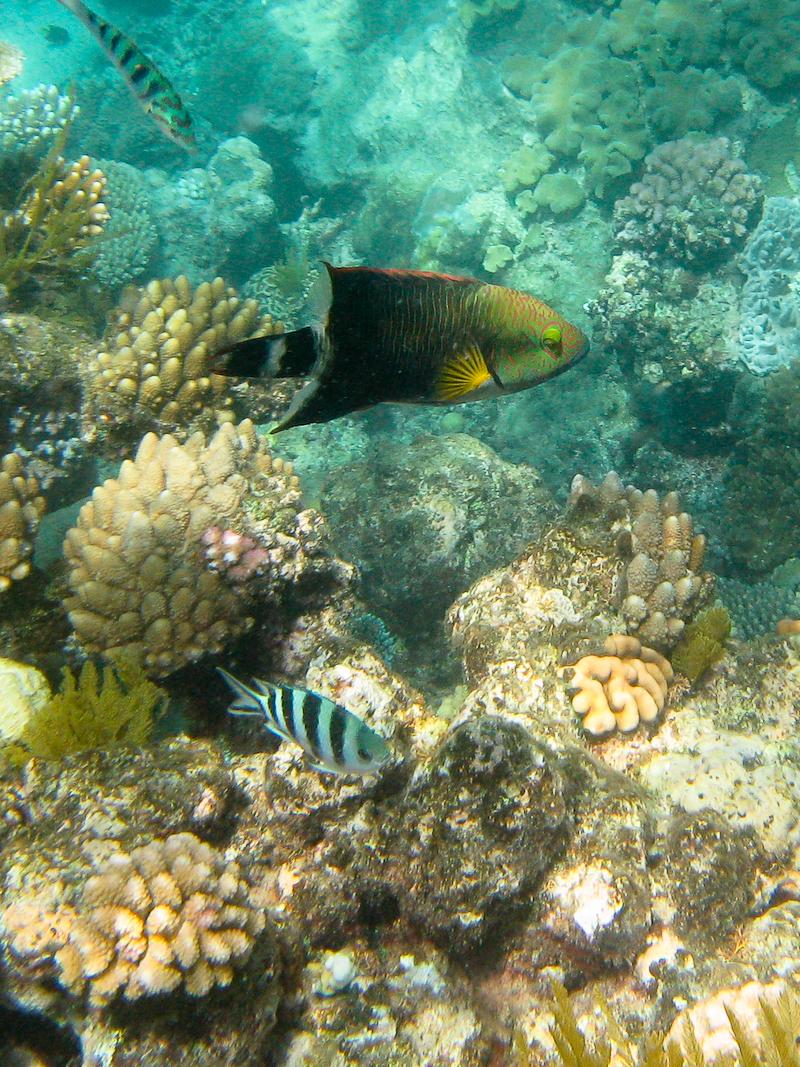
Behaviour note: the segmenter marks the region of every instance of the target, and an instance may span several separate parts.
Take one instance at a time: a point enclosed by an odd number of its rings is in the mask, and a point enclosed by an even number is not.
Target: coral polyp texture
[[[80,644],[89,652],[124,653],[142,664],[150,676],[163,676],[208,652],[218,652],[252,625],[256,601],[276,602],[283,589],[315,569],[324,553],[321,519],[314,511],[301,511],[299,482],[289,466],[275,461],[251,422],[246,420],[237,426],[225,423],[209,441],[198,431],[183,445],[171,436],[145,435],[134,459],[123,462],[117,477],[96,488],[66,538],[64,549],[70,567],[69,584],[73,594],[65,603]],[[241,538],[238,565],[222,566],[214,546],[218,530],[233,531]],[[258,548],[257,566],[248,554]]]
[[[762,200],[761,179],[747,171],[745,164],[735,153],[727,138],[701,139],[686,137],[659,145],[646,157],[644,175],[633,184],[628,195],[616,202],[615,211],[618,241],[627,245],[664,252],[687,264],[721,254],[746,235],[748,221]]]
[[[128,852],[116,850],[97,863],[97,872],[84,881],[77,902],[49,909],[33,899],[10,905],[2,915],[10,952],[20,969],[42,978],[50,974],[64,988],[78,997],[87,992],[90,1005],[101,1008],[118,996],[128,1000],[171,993],[182,987],[192,997],[206,996],[214,986],[229,986],[236,970],[246,962],[267,921],[258,894],[237,862],[227,862],[222,853],[186,831],[155,840]]]
[[[703,570],[706,548],[706,535],[695,532],[691,515],[681,510],[678,494],[673,492],[661,496],[654,490],[641,491],[632,486],[624,487],[616,473],[610,472],[598,488],[580,474],[574,479],[568,505],[574,515],[600,517],[614,536],[619,553],[625,562],[620,579],[621,610],[629,632],[661,651],[671,649],[682,636],[686,623],[709,599],[713,583],[712,576]]]
[[[656,651],[642,645],[636,638],[625,635],[612,635],[605,641],[604,654],[584,656],[574,664],[562,669],[568,680],[568,689],[572,696],[572,706],[583,719],[583,726],[588,734],[603,735],[617,729],[624,732],[633,731],[641,722],[652,723],[663,709],[673,673],[669,662]]]
[[[30,560],[33,550],[33,540],[46,507],[44,498],[40,495],[38,480],[27,474],[22,460],[18,454],[12,452],[0,458],[0,592],[9,588],[13,582],[26,577],[30,571]]]
[[[43,154],[53,143],[56,137],[73,119],[78,113],[78,107],[69,95],[62,95],[56,86],[42,84],[30,89],[21,90],[18,95],[5,97],[0,103],[0,160],[4,156],[16,157]]]
[[[18,76],[22,71],[24,63],[24,55],[21,49],[10,43],[0,40],[0,86],[4,85]]]
[[[186,436],[197,429],[207,431],[222,423],[235,421],[232,396],[226,379],[210,372],[210,360],[218,350],[250,335],[258,328],[270,333],[271,320],[261,321],[257,302],[241,299],[220,277],[193,288],[184,275],[174,279],[152,280],[145,288],[128,288],[110,319],[102,350],[88,367],[88,392],[85,419],[116,440],[137,437],[149,430],[167,430]]]

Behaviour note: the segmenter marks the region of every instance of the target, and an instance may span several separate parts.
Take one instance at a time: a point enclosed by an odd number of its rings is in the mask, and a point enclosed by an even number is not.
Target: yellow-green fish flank
[[[131,38],[92,11],[80,0],[57,0],[61,4],[75,15],[95,38],[113,64],[120,72],[129,88],[144,110],[167,137],[189,151],[195,151],[196,145],[191,119],[178,94],[156,65],[142,52]]]
[[[525,293],[469,278],[425,272],[325,266],[330,291],[320,323],[282,335],[251,339],[233,346],[213,368],[220,373],[241,377],[311,377],[275,430],[331,419],[385,401],[423,403],[457,403],[526,389],[563,371],[586,353],[589,341],[583,332],[543,301]]]

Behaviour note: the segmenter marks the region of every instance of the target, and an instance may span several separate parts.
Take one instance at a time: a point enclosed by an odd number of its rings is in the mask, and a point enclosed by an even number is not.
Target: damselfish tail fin
[[[315,331],[309,326],[288,333],[262,336],[242,341],[214,355],[211,368],[213,373],[242,378],[272,378],[305,377],[310,375],[317,358],[317,341]]]
[[[227,709],[229,713],[235,715],[263,715],[263,706],[260,699],[259,694],[220,667],[216,668],[228,684],[234,694],[235,698]]]

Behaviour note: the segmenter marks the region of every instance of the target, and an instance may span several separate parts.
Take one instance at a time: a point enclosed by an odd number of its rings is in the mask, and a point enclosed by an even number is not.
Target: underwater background
[[[0,0],[0,1067],[301,1067],[529,1067],[792,1067],[800,1064],[800,131],[800,0],[238,0],[97,0],[94,23],[76,0]],[[275,336],[311,323],[320,263],[461,275],[532,294],[592,338],[587,356],[533,389],[463,405],[389,404],[271,435],[303,380],[248,381],[212,372],[221,352],[255,335]]]

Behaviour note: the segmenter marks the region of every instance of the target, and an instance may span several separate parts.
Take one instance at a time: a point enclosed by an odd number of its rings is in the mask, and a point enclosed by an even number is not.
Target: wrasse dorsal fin
[[[490,380],[493,376],[478,345],[472,344],[463,352],[449,358],[442,368],[437,379],[435,389],[435,398],[442,402],[454,401],[476,389]]]

